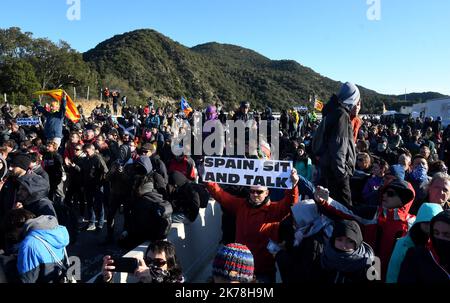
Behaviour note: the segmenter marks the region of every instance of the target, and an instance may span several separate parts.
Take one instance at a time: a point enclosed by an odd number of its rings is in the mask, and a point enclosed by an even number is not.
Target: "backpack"
[[[325,152],[326,146],[325,129],[326,131],[326,117],[323,117],[322,120],[316,130],[312,139],[311,150],[313,156],[321,156]]]
[[[163,200],[161,195],[153,192],[146,194],[137,200],[135,203],[133,211],[133,223],[132,221],[134,235],[142,241],[146,241],[148,240],[152,241],[165,239],[169,233],[171,229],[173,208],[170,202]]]

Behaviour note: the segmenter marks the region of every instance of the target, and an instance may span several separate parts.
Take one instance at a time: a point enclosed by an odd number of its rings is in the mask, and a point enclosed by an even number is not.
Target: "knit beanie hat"
[[[31,162],[31,158],[26,154],[18,154],[14,156],[10,165],[12,167],[18,167],[26,171],[29,169]]]
[[[358,88],[355,84],[349,82],[345,82],[342,86],[338,95],[338,100],[346,105],[348,105],[351,109],[351,107],[355,106],[360,99],[360,92]]]
[[[251,283],[254,279],[254,261],[253,256],[247,246],[237,243],[233,243],[222,247],[218,252],[213,263],[213,269],[212,271],[214,276],[219,276],[231,281],[236,281],[244,283]]]

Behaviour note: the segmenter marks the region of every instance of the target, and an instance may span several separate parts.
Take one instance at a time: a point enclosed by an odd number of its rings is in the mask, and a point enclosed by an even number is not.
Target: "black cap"
[[[387,190],[389,188],[394,189],[400,198],[403,205],[404,205],[414,200],[415,196],[415,192],[413,188],[409,184],[407,181],[401,180],[397,178],[395,178],[395,179],[386,185],[383,191],[383,192]]]
[[[18,167],[26,171],[27,170],[29,169],[31,162],[31,158],[26,154],[18,154],[16,155],[15,155],[10,165],[10,167]]]

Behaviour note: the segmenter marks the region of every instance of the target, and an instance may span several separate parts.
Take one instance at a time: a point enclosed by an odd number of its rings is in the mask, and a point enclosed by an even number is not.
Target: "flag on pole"
[[[66,117],[72,121],[72,122],[76,123],[80,120],[80,115],[77,108],[69,95],[66,92]],[[65,91],[61,89],[57,89],[53,90],[43,91],[39,91],[32,93],[35,95],[46,95],[51,97],[55,100],[59,102],[63,101],[62,100],[62,95]]]
[[[318,111],[322,111],[323,107],[324,106],[322,101],[316,100],[314,104],[314,108]]]
[[[184,113],[187,118],[189,115],[193,110],[192,108],[186,100],[182,97],[181,100],[181,109]]]

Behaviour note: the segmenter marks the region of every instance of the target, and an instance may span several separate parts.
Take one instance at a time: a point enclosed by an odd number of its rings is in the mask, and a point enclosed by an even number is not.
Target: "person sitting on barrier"
[[[242,198],[229,194],[216,183],[209,182],[205,184],[213,198],[220,203],[225,210],[235,215],[236,219],[236,237],[235,241],[247,245],[252,252],[255,260],[255,273],[257,281],[266,282],[275,282],[275,262],[274,258],[269,252],[266,247],[270,239],[278,240],[278,230],[274,226],[285,218],[290,212],[290,207],[298,201],[299,195],[297,184],[299,179],[296,169],[292,169],[291,176],[293,189],[286,191],[284,199],[276,203],[271,203],[269,195],[269,191],[267,187],[259,186],[254,186],[250,187],[250,195],[246,198]]]
[[[161,240],[150,243],[145,253],[144,258],[140,257],[136,257],[138,266],[134,272],[135,277],[138,279],[140,283],[184,283],[184,279],[181,267],[177,259],[174,245],[166,240]],[[96,282],[101,282],[112,283],[115,269],[116,270],[112,256],[106,256],[103,258],[102,275],[97,278]],[[103,277],[103,280],[98,279]]]
[[[217,253],[213,262],[212,267],[213,283],[250,283],[255,281],[254,272],[254,258],[247,246],[237,243],[232,243],[225,246],[222,246]]]

